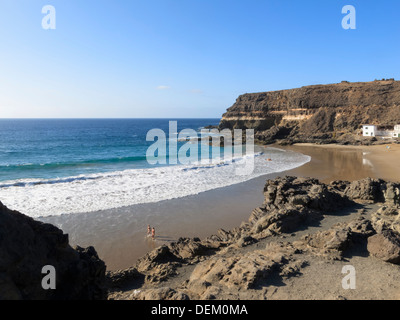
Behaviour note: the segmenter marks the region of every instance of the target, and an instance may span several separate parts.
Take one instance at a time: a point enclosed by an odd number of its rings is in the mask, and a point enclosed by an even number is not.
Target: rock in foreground
[[[400,277],[400,236],[398,224],[399,208],[399,184],[388,183],[382,180],[366,179],[354,182],[336,181],[325,185],[316,179],[307,178],[285,177],[267,181],[264,190],[264,202],[262,206],[253,210],[248,221],[229,231],[220,229],[217,234],[204,239],[181,239],[177,242],[158,248],[139,260],[133,272],[128,270],[109,273],[108,277],[114,284],[118,279],[118,284],[110,287],[109,299],[159,299],[163,300],[190,299],[199,300],[222,299],[236,300],[282,298],[341,298],[345,295],[356,298],[375,297],[381,290],[371,286],[369,279],[360,284],[360,291],[336,293],[341,282],[340,270],[354,256],[363,270],[362,274],[368,274],[366,269],[372,265],[379,271],[373,275],[379,284],[385,284],[387,273],[378,274],[385,265],[392,265],[384,269]],[[318,282],[326,282],[326,292],[321,287]],[[388,284],[390,292],[396,289]]]
[[[99,259],[95,250],[91,247],[85,249],[78,247],[74,249],[69,245],[68,238],[61,230],[52,225],[39,222],[18,212],[10,210],[0,203],[0,300],[20,299],[31,300],[57,300],[69,299],[74,300],[85,299],[104,299],[106,291],[104,286],[106,265]],[[42,268],[47,265],[54,266],[56,273],[56,289],[43,290],[42,281],[47,273],[42,274]]]
[[[249,220],[229,231],[221,229],[214,235],[202,240],[198,238],[181,238],[176,242],[157,248],[138,260],[137,264],[126,270],[107,272],[103,261],[99,259],[94,248],[72,248],[68,243],[68,237],[56,227],[36,221],[17,212],[12,211],[0,204],[0,299],[126,299],[143,300],[231,299],[334,298],[345,297],[362,298],[381,297],[382,292],[387,292],[385,297],[389,297],[400,290],[396,283],[400,283],[400,184],[386,182],[378,179],[365,179],[353,182],[337,181],[328,184],[309,178],[283,177],[267,181],[264,190],[264,203],[250,214]],[[360,290],[338,294],[341,277],[340,269],[350,261],[356,261],[365,279],[357,282]],[[41,283],[43,278],[42,269],[46,264],[56,268],[56,290],[43,290]]]

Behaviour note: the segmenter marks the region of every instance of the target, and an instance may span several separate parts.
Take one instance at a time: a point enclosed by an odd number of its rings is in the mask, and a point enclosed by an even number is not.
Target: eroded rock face
[[[287,176],[283,178],[277,178],[272,180],[268,180],[264,188],[264,193],[265,199],[264,204],[266,209],[287,207],[285,208],[306,208],[329,212],[336,211],[350,204],[347,198],[329,189],[327,185],[320,183],[317,179],[307,178],[300,178]]]
[[[397,233],[390,230],[385,230],[380,233],[368,238],[368,250],[372,256],[382,260],[388,262],[395,264],[400,264],[400,235]]]
[[[400,231],[397,185],[380,180],[365,179],[351,183],[346,181],[335,181],[330,184],[324,184],[315,179],[290,177],[284,177],[266,181],[263,205],[253,210],[248,221],[231,230],[219,229],[218,233],[203,240],[183,238],[176,242],[159,248],[149,253],[139,261],[134,270],[127,274],[126,278],[143,278],[143,284],[128,299],[147,299],[151,298],[170,299],[235,299],[262,298],[264,290],[272,283],[278,283],[290,277],[300,275],[309,262],[318,259],[331,261],[336,260],[343,261],[347,253],[368,255],[392,263],[400,264]],[[307,234],[290,241],[291,237],[313,225],[317,225],[328,216],[336,222],[335,214],[343,214],[343,208],[355,215],[324,229]],[[195,265],[186,282],[170,287],[169,285],[182,266]],[[381,203],[382,207],[370,216],[355,202]],[[118,272],[112,276],[118,278]],[[124,276],[119,278],[124,283]]]
[[[193,259],[196,257],[203,255],[208,251],[208,247],[207,247],[201,243],[200,239],[196,238],[192,239],[188,238],[181,238],[175,243],[171,244],[171,252],[175,255],[181,259]]]
[[[400,232],[399,185],[380,180],[366,179],[354,182],[336,181],[329,184],[324,184],[315,179],[284,177],[267,181],[264,190],[264,202],[262,206],[253,210],[248,221],[231,230],[220,229],[217,234],[202,240],[195,238],[180,238],[177,242],[162,246],[150,252],[140,259],[134,267],[125,270],[108,272],[105,285],[105,265],[98,257],[94,248],[70,248],[67,235],[54,226],[36,221],[17,212],[10,211],[0,204],[0,299],[104,299],[106,284],[111,299],[121,298],[121,288],[130,288],[129,299],[171,300],[192,299],[234,299],[249,298],[249,291],[256,298],[261,297],[266,287],[289,277],[300,275],[311,259],[343,260],[347,251],[359,246],[373,257],[391,263],[400,264]],[[333,216],[343,208],[357,208],[354,201],[379,203],[383,206],[367,218],[364,211],[360,209],[357,217],[334,225],[326,229],[307,234],[290,241],[291,233],[303,230],[327,216]],[[57,271],[57,290],[44,291],[41,286],[42,275],[41,270],[44,265],[53,265]],[[180,273],[180,267],[194,265],[185,283],[171,285],[170,280]]]
[[[228,231],[220,229],[217,234],[202,240],[196,238],[192,239],[182,238],[175,243],[165,245],[147,254],[137,262],[135,269],[139,274],[132,275],[135,277],[144,276],[144,282],[148,284],[158,284],[176,275],[177,269],[183,265],[200,263],[204,262],[205,268],[211,268],[209,264],[213,264],[213,256],[220,253],[226,253],[252,245],[265,238],[297,230],[301,224],[320,219],[325,214],[332,214],[343,207],[354,205],[347,197],[335,191],[335,189],[321,183],[315,179],[311,179],[291,177],[285,177],[267,181],[264,191],[265,200],[263,206],[255,209],[252,213],[248,222],[243,222],[241,226]],[[244,262],[236,257],[230,257],[218,262],[216,268],[225,268],[223,272],[230,272],[229,281],[235,282],[233,278],[236,273],[239,279],[239,266],[247,263],[251,264],[249,259],[261,260],[253,264],[254,273],[257,266],[262,263],[264,258],[259,254],[258,258],[254,254]],[[250,275],[243,286],[253,286],[254,275]],[[228,269],[231,264],[237,264],[238,268]],[[209,280],[202,279],[202,285]],[[220,272],[214,270],[215,276]],[[260,273],[267,274],[266,269]]]
[[[400,184],[390,183],[391,182],[387,183],[384,192],[385,203],[388,205],[397,206],[395,205],[400,205]]]
[[[383,180],[367,178],[362,180],[351,182],[345,190],[343,194],[347,195],[350,199],[368,202],[374,203],[372,202],[385,202],[384,191],[386,188],[386,184]]]
[[[390,185],[389,192],[388,200],[378,211],[372,214],[371,221],[373,226],[377,233],[377,234],[369,238],[368,239],[368,250],[372,256],[387,262],[395,264],[400,264],[400,209],[397,205],[393,205],[393,203],[397,203],[390,195],[393,190]]]
[[[137,262],[136,267],[137,271],[141,273],[145,274],[145,281],[149,283],[158,283],[176,274],[176,270],[181,264],[182,260],[171,252],[170,246],[164,245],[148,253]]]
[[[142,278],[141,274],[135,267],[131,267],[123,270],[109,271],[107,271],[106,275],[108,282],[108,286],[112,288],[120,288],[126,285],[127,284],[131,283],[135,280]]]
[[[104,285],[106,265],[99,258],[94,248],[90,247],[85,249],[78,247],[74,249],[69,245],[68,238],[61,230],[52,225],[36,221],[22,214],[8,209],[0,203],[0,284],[0,299],[31,299],[35,300],[54,299],[104,299],[106,293]],[[42,269],[46,264],[54,267],[56,271],[56,290],[43,290],[41,283],[43,278]]]
[[[348,248],[349,244],[351,240],[351,234],[349,228],[345,225],[340,225],[325,231],[320,231],[315,234],[304,237],[304,241],[310,248],[316,249],[323,254],[328,254],[334,252],[341,253]]]
[[[373,142],[371,138],[359,138],[357,134],[360,130],[362,123],[395,125],[400,123],[400,82],[392,80],[384,81],[362,82],[353,83],[345,82],[336,84],[307,86],[295,89],[256,93],[244,94],[238,97],[236,101],[222,117],[219,128],[222,129],[227,128],[256,129],[256,139],[265,143],[283,142],[287,143],[304,142],[329,143],[336,142],[347,144],[369,144]]]
[[[317,180],[308,178],[285,177],[267,181],[264,190],[264,206],[256,209],[253,211],[248,224],[252,237],[259,239],[267,237],[271,235],[284,232],[288,233],[297,229],[301,224],[315,220],[321,219],[323,214],[332,214],[336,211],[354,203],[345,196],[331,187],[321,183]]]
[[[316,255],[335,260],[341,260],[345,252],[353,246],[361,243],[365,243],[367,238],[375,234],[375,232],[369,220],[362,217],[359,217],[347,223],[339,223],[326,230],[319,231],[313,234],[309,234],[305,236],[299,241],[295,242],[295,246],[301,250],[310,252]]]
[[[377,232],[381,233],[386,230],[391,230],[396,232],[400,234],[400,208],[393,206],[383,205],[377,212],[373,214],[371,220],[374,227]]]
[[[301,267],[307,262],[294,256],[299,252],[292,246],[279,243],[274,243],[269,245],[263,250],[257,250],[246,254],[242,256],[223,257],[215,256],[197,265],[190,278],[187,287],[193,295],[197,295],[203,297],[210,294],[209,287],[213,286],[213,290],[218,292],[225,289],[244,290],[256,288],[260,286],[272,276],[286,277],[298,273]]]

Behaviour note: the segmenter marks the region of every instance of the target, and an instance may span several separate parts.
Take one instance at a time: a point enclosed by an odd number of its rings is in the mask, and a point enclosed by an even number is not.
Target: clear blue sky
[[[304,85],[333,83],[343,81],[371,81],[377,78],[400,78],[400,0],[394,0],[298,0],[107,0],[0,0],[0,117],[220,117],[240,94],[300,87]],[[353,5],[357,11],[357,30],[344,30],[341,25],[343,5]],[[53,5],[56,10],[56,30],[42,30],[43,5]]]

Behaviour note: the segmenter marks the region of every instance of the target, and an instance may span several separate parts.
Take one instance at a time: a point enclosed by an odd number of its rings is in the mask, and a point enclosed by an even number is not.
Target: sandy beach
[[[134,265],[137,260],[147,252],[159,246],[176,240],[180,237],[195,237],[204,238],[216,233],[220,228],[228,230],[237,226],[243,221],[247,221],[253,209],[261,205],[263,201],[263,188],[267,179],[288,175],[317,178],[326,183],[335,180],[355,180],[369,177],[400,181],[400,172],[396,168],[396,163],[400,150],[400,145],[391,145],[389,150],[385,145],[361,147],[355,146],[323,145],[300,144],[291,146],[272,146],[283,149],[296,151],[311,156],[312,160],[308,163],[298,168],[280,173],[267,175],[238,184],[205,192],[195,195],[182,198],[97,212],[58,216],[39,219],[42,221],[51,223],[61,228],[64,232],[69,234],[70,241],[73,245],[88,246],[94,246],[102,259],[106,262],[108,270],[123,269]],[[156,241],[146,236],[147,223],[156,228]]]
[[[279,148],[300,152],[308,155],[312,157],[312,161],[300,168],[293,170],[302,176],[307,176],[319,178],[324,182],[328,182],[334,180],[347,180],[351,181],[367,177],[378,178],[394,182],[400,181],[400,173],[398,161],[400,154],[400,144],[390,144],[367,146],[350,146],[333,144],[329,145],[321,145],[304,143],[286,147]]]

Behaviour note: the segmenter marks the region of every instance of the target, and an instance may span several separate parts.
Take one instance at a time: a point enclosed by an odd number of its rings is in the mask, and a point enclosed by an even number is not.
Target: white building
[[[397,137],[400,138],[400,125],[395,125],[394,128],[393,137]]]
[[[374,137],[376,136],[377,128],[377,126],[373,125],[363,125],[363,136]]]
[[[400,138],[400,125],[395,125],[393,129],[393,130],[382,129],[378,129],[378,126],[374,125],[363,125],[363,136],[367,137],[371,137],[394,138]]]

